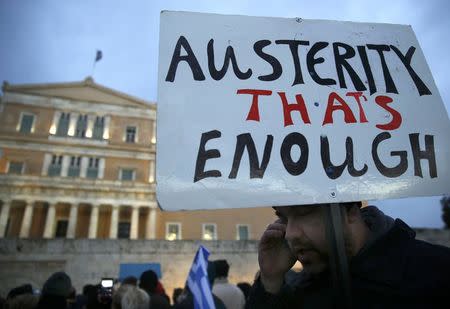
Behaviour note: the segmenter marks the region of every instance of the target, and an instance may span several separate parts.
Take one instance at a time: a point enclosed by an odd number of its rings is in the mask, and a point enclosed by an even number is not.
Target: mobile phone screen
[[[101,284],[102,287],[107,288],[111,288],[113,285],[113,279],[102,279]]]

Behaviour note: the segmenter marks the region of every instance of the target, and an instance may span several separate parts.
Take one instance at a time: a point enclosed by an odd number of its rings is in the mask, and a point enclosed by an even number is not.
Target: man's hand
[[[284,237],[285,237],[286,225],[279,219],[267,227],[260,240],[258,254],[258,258],[261,274],[261,281],[266,291],[273,294],[278,293],[283,283],[285,273],[293,266],[296,261],[296,257],[292,253],[287,244]]]

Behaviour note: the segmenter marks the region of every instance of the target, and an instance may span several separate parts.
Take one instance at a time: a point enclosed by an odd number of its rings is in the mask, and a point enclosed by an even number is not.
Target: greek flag
[[[209,252],[206,248],[200,245],[195,257],[188,276],[188,286],[191,291],[193,295],[194,303],[194,309],[215,309],[215,307],[209,282],[207,269]]]

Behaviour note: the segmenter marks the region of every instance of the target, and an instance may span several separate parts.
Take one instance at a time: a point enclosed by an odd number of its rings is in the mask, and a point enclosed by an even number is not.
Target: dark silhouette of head
[[[132,276],[127,276],[129,277],[124,278],[122,282],[122,284],[127,284],[135,286],[137,286],[138,279],[136,277]]]
[[[237,285],[241,290],[243,293],[245,297],[245,299],[247,299],[251,288],[251,285],[247,282],[241,282],[237,284]]]
[[[33,294],[33,290],[31,284],[25,284],[14,288],[8,293],[7,298],[8,299],[12,299],[16,297],[17,296],[27,294]]]
[[[158,283],[158,279],[157,275],[154,271],[150,270],[143,272],[140,277],[139,288],[143,289],[149,293],[154,293],[156,289]]]
[[[173,291],[172,298],[173,304],[177,304],[178,302],[177,300],[179,296],[183,293],[183,288],[175,288]]]
[[[229,267],[227,260],[216,260],[215,262],[214,260],[215,270],[215,274],[216,278],[223,277],[228,277]]]

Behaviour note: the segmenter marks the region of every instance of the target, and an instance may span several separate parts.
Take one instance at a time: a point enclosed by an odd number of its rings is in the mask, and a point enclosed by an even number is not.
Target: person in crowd
[[[33,289],[31,284],[23,284],[23,285],[16,287],[10,290],[7,296],[7,299],[12,299],[20,295],[28,294],[32,295],[33,293]]]
[[[229,283],[228,281],[229,265],[227,260],[216,260],[214,262],[216,274],[216,278],[213,287],[213,293],[222,300],[225,305],[227,309],[240,309],[244,308],[245,304],[245,297],[242,291],[235,285]]]
[[[44,284],[36,309],[57,308],[67,308],[67,300],[72,290],[72,285],[70,277],[64,272],[56,272],[51,275]]]
[[[181,296],[183,292],[183,288],[176,288],[173,290],[172,299],[173,305],[174,305],[180,302],[180,298],[179,300],[180,294]]]
[[[127,284],[135,286],[137,286],[138,280],[135,276],[129,276],[123,279],[121,284],[123,284],[121,285]]]
[[[251,288],[251,284],[247,282],[240,282],[237,284],[238,288],[240,288],[244,295],[245,299],[247,299]]]
[[[34,309],[38,303],[39,299],[40,298],[36,295],[25,293],[27,294],[21,294],[7,300],[5,304],[5,309]]]
[[[194,309],[194,298],[192,293],[188,286],[186,281],[185,287],[181,295],[177,298],[178,302],[174,304],[173,309]],[[215,265],[212,261],[208,261],[207,269],[208,279],[211,288],[213,286],[216,276]],[[227,309],[224,304],[217,296],[212,293],[214,304],[216,309]]]
[[[112,301],[111,308],[114,309],[122,309],[122,300],[123,296],[126,292],[134,287],[134,285],[126,283],[122,283],[120,287],[115,291],[114,292],[112,296]]]
[[[123,295],[121,301],[121,308],[124,309],[145,309],[154,308],[150,306],[150,297],[144,290],[139,288],[135,286],[131,286],[131,288],[127,289]]]
[[[112,300],[112,296],[107,295],[103,293],[102,292],[102,287],[99,283],[98,285],[89,285],[87,289],[86,294],[87,298],[86,309],[109,309],[111,305]]]
[[[149,270],[142,273],[140,277],[139,287],[145,291],[150,297],[151,308],[156,309],[166,309],[170,308],[170,304],[167,298],[157,293],[156,290],[158,283],[158,278],[156,272]]]
[[[278,220],[268,226],[262,236],[259,244],[258,255],[260,274],[253,285],[246,308],[338,308],[342,303],[350,304],[354,308],[442,308],[439,304],[446,301],[450,284],[450,248],[435,245],[415,239],[415,232],[400,219],[392,219],[373,206],[361,208],[361,202],[351,202],[334,205],[310,205],[275,207]],[[336,302],[336,289],[333,289],[331,277],[332,273],[329,266],[330,250],[326,235],[325,217],[325,207],[339,207],[342,216],[343,234],[350,278],[350,296],[341,303]],[[298,259],[303,267],[298,279],[286,284],[285,275]]]

